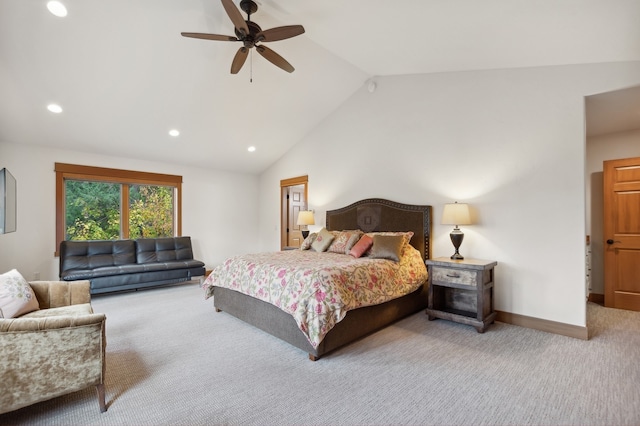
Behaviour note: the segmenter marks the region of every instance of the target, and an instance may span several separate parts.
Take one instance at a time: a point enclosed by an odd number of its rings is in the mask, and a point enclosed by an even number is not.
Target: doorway
[[[304,239],[299,225],[297,225],[297,219],[299,211],[308,210],[307,201],[307,191],[308,175],[282,180],[280,181],[281,193],[281,250],[299,248]]]
[[[640,116],[629,113],[640,108],[640,85],[585,97],[586,155],[586,203],[585,207],[587,244],[587,275],[586,292],[589,301],[604,305],[605,301],[604,274],[604,258],[607,246],[604,229],[604,180],[603,165],[604,161],[640,156]]]

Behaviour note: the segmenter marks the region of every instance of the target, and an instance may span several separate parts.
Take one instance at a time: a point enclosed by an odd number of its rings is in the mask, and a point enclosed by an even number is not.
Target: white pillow
[[[6,273],[0,275],[0,318],[14,318],[33,311],[39,310],[39,305],[34,292],[28,283],[17,270],[14,269]]]

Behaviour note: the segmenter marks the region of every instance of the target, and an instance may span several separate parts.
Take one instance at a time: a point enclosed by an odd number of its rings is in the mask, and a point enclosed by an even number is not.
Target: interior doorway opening
[[[605,216],[604,211],[604,171],[603,162],[611,160],[615,160],[640,156],[640,117],[632,113],[640,107],[640,86],[634,86],[608,92],[585,96],[586,164],[586,204],[585,208],[587,245],[586,250],[587,259],[586,266],[586,292],[587,300],[603,305],[605,304],[605,275],[604,258],[609,246],[606,241],[604,229]]]
[[[280,181],[281,192],[281,250],[299,248],[303,241],[301,229],[297,222],[298,213],[303,210],[308,210],[307,199],[307,191],[308,175],[286,179]]]

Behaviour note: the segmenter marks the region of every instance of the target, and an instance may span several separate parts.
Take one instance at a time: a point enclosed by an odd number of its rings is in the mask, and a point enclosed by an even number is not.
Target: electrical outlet
[[[33,272],[33,280],[35,281],[40,280],[40,272]]]

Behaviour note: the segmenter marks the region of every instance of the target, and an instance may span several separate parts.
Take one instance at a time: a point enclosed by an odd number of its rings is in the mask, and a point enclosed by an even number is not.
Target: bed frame
[[[218,312],[224,311],[287,342],[309,354],[309,359],[314,361],[329,352],[383,328],[409,315],[426,308],[427,304],[427,283],[410,294],[379,305],[364,307],[349,311],[344,318],[327,335],[315,349],[300,330],[292,316],[273,305],[235,291],[219,287],[214,287],[214,306]],[[337,230],[360,229],[365,232],[384,231],[413,231],[414,235],[410,242],[422,255],[425,260],[430,258],[431,228],[431,206],[423,205],[409,205],[381,199],[364,199],[341,209],[326,211],[326,226],[328,230]]]

